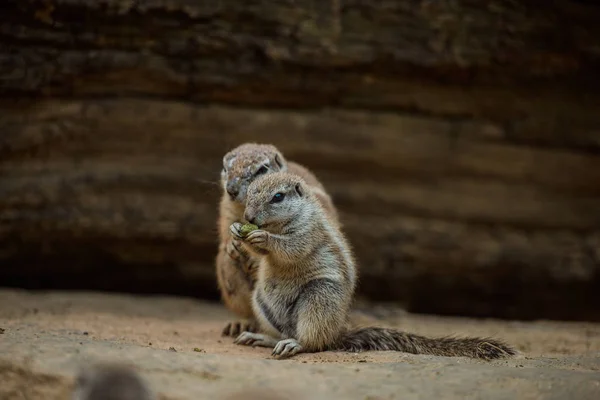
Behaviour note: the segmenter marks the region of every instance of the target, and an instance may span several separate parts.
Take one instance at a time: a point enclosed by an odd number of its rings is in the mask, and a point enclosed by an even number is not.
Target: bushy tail
[[[370,327],[351,330],[345,333],[338,344],[337,350],[356,352],[372,350],[390,350],[416,354],[424,354],[440,356],[462,356],[487,360],[503,358],[516,355],[517,351],[508,345],[498,340],[489,338],[455,338],[449,337],[431,338],[387,328]]]

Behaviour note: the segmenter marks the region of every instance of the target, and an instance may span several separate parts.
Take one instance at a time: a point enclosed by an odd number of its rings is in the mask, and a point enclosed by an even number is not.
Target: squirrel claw
[[[238,222],[235,222],[230,225],[230,231],[233,236],[239,239],[243,239],[243,237],[241,233],[242,224]]]
[[[296,339],[291,338],[289,339],[280,340],[273,349],[272,356],[279,359],[288,358],[302,351],[302,344],[298,343]]]
[[[225,327],[222,332],[222,336],[227,336],[236,337],[241,333],[247,331],[253,333],[257,331],[256,325],[253,321],[247,320],[235,320],[237,321],[232,321],[228,323]]]
[[[277,340],[267,335],[263,334],[249,332],[245,331],[240,334],[234,341],[235,344],[241,345],[245,345],[255,347],[257,346],[273,348],[277,342]]]
[[[267,232],[263,230],[255,230],[248,235],[245,240],[247,242],[250,244],[255,245],[259,245],[259,246],[267,242],[268,236],[268,232]]]

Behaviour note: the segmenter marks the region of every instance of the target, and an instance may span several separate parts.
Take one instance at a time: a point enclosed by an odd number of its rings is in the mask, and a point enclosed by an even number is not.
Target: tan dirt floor
[[[301,354],[290,360],[273,360],[268,349],[233,345],[231,338],[220,337],[220,331],[231,315],[221,305],[183,298],[79,292],[31,292],[5,289],[0,291],[0,353],[0,399],[67,399],[77,368],[87,362],[114,360],[135,364],[163,398],[182,399],[222,398],[231,393],[255,388],[297,398],[415,399],[442,398],[530,399],[545,398],[600,398],[600,324],[544,321],[525,322],[412,315],[392,307],[363,305],[353,313],[354,320],[363,325],[373,324],[396,327],[425,335],[468,335],[495,336],[515,346],[523,354],[515,359],[489,362],[468,359],[412,355],[395,352]],[[263,397],[246,393],[245,399]]]

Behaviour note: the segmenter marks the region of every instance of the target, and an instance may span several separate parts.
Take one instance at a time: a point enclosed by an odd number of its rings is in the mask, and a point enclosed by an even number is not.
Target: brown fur
[[[296,163],[287,161],[275,146],[265,144],[247,143],[241,145],[227,153],[223,158],[223,170],[221,174],[223,193],[220,203],[218,226],[220,243],[216,263],[217,280],[223,301],[228,308],[243,319],[239,321],[233,321],[227,324],[223,331],[224,335],[236,336],[243,330],[251,331],[255,330],[254,317],[252,307],[251,293],[257,278],[257,265],[256,258],[244,251],[239,241],[229,235],[229,227],[232,223],[243,219],[244,208],[247,188],[257,176],[257,172],[262,167],[264,175],[280,171],[287,171],[303,178],[332,218],[338,223],[337,212],[331,199],[318,179],[307,168]]]
[[[340,227],[325,211],[315,195],[300,176],[279,172],[257,178],[248,188],[245,218],[260,227],[242,239],[240,233],[241,223],[233,223],[230,229],[233,236],[241,240],[246,249],[260,258],[259,275],[253,294],[253,308],[262,333],[243,332],[235,341],[240,344],[270,347],[277,358],[288,357],[300,352],[314,352],[328,350],[360,351],[365,350],[393,350],[419,354],[429,354],[443,356],[464,356],[485,359],[498,358],[515,354],[512,348],[497,340],[478,338],[429,338],[396,330],[372,327],[348,330],[348,315],[356,284],[356,268],[351,248]]]

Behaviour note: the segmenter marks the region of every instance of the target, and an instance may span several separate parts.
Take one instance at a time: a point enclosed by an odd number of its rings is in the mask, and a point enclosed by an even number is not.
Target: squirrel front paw
[[[260,230],[254,230],[243,240],[254,247],[261,249],[264,249],[267,243],[269,235],[268,231]]]
[[[238,237],[233,236],[227,241],[225,250],[229,257],[236,261],[241,261],[239,260],[245,261],[248,257],[246,251],[242,247],[241,243],[241,239],[236,238]]]
[[[239,240],[243,240],[244,238],[241,231],[243,225],[242,224],[238,222],[235,222],[230,225],[230,232],[233,236],[235,238]]]
[[[239,241],[243,243],[248,247],[253,249],[256,252],[260,254],[267,254],[268,252],[266,248],[268,243],[269,233],[266,231],[258,229],[252,231],[244,236],[242,229],[243,225],[239,222],[235,222],[230,225],[230,232],[235,240]]]

